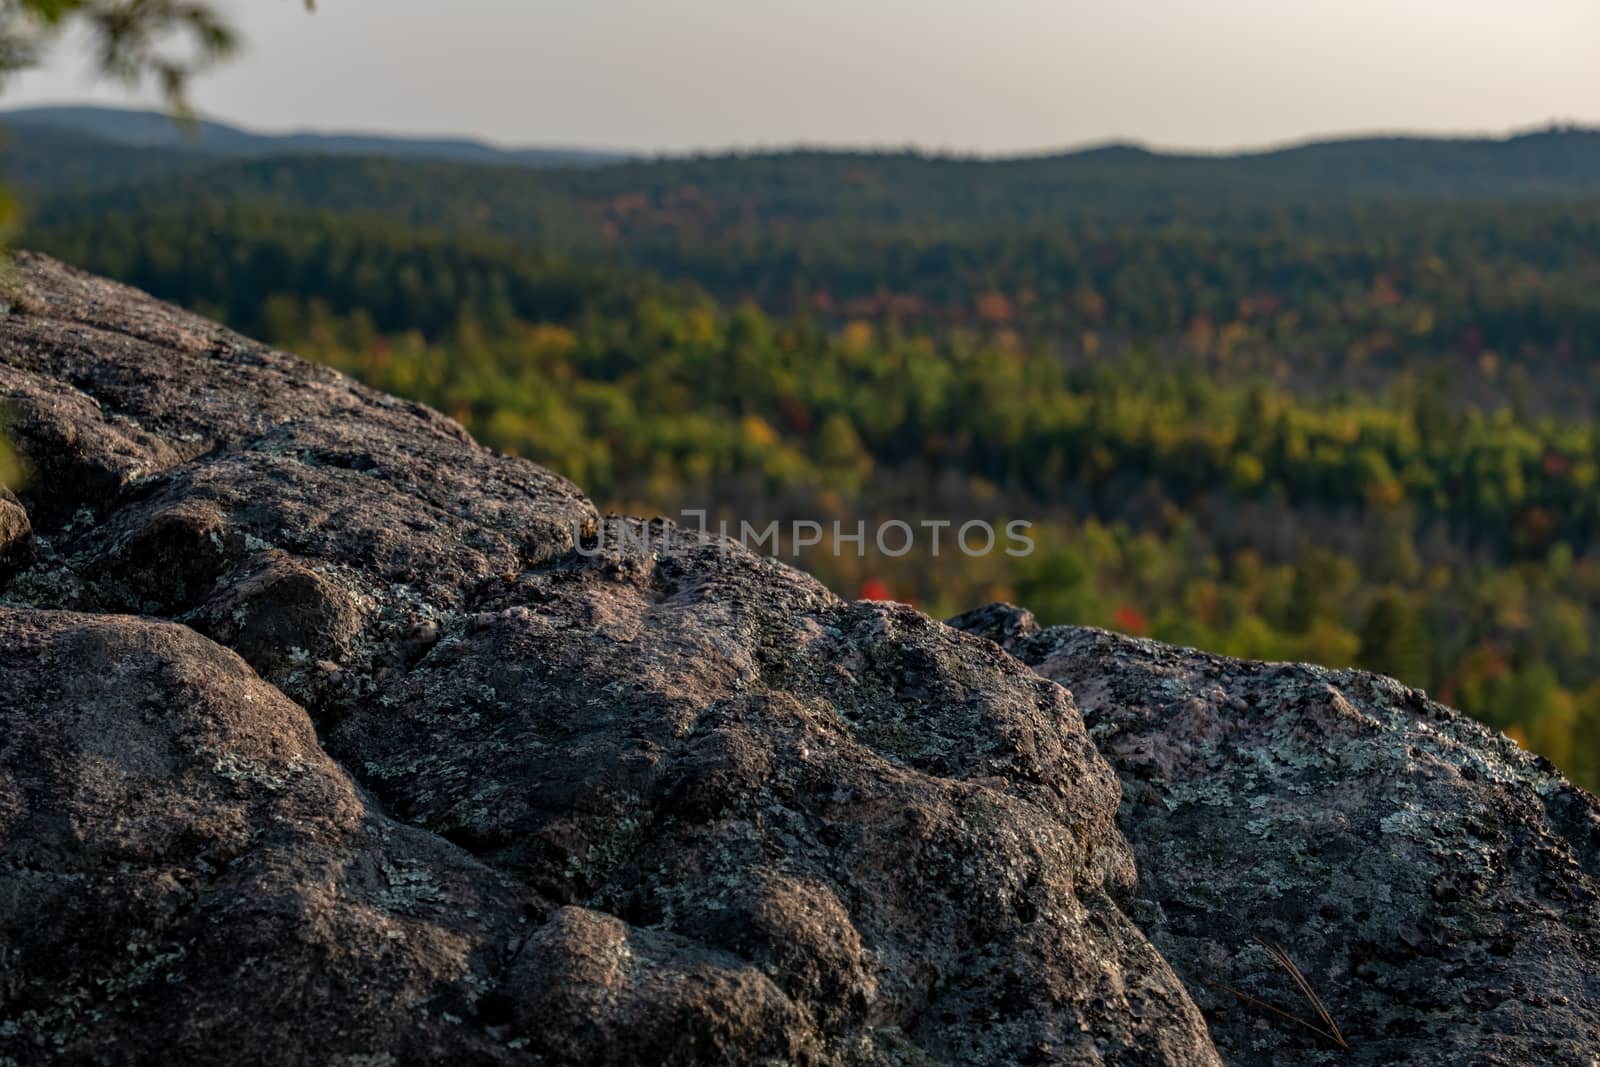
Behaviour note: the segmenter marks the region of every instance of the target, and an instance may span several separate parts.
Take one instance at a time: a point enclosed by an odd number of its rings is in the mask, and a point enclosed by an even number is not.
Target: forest
[[[611,510],[676,515],[690,508],[733,522],[1030,521],[1033,554],[886,553],[831,538],[791,559],[846,596],[891,597],[946,615],[998,598],[1025,604],[1044,621],[1095,625],[1232,654],[1389,672],[1507,732],[1589,786],[1600,784],[1600,436],[1600,135],[1559,129],[1500,142],[1350,141],[1246,157],[1166,157],[1127,147],[1009,162],[891,154],[802,153],[612,162],[557,168],[313,154],[233,157],[189,147],[131,148],[65,129],[18,128],[2,160],[27,212],[18,243],[133,283],[374,385],[440,407],[490,446],[551,465]]]

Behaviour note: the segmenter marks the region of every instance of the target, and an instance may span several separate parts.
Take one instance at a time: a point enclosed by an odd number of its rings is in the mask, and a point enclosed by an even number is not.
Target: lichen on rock
[[[1299,665],[1247,663],[1080,627],[1039,628],[1027,611],[996,604],[951,620],[955,626],[993,639],[1041,674],[1073,690],[1095,741],[1119,773],[1124,794],[1118,823],[1134,847],[1141,877],[1129,909],[1205,1008],[1218,1048],[1229,1063],[1591,1063],[1600,1053],[1600,806],[1541,759],[1418,691],[1377,675]],[[1308,979],[1352,1047],[1347,1051],[1238,997],[1231,988],[1318,1023],[1314,1009],[1261,941],[1280,946]]]

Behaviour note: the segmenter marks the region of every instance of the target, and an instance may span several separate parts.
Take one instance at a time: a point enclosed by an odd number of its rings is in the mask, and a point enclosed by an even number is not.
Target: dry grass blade
[[[1318,1025],[1230,985],[1206,980],[1206,984],[1222,989],[1244,1002],[1259,1007],[1291,1022],[1331,1042],[1341,1049],[1348,1050],[1350,1046],[1323,1003],[1303,974],[1281,947],[1257,937],[1255,939],[1274,960],[1287,971],[1305,997],[1310,1001],[1322,1025]]]
[[[1233,995],[1244,1002],[1259,1007],[1298,1025],[1344,1048],[1349,1047],[1339,1038],[1320,1027],[1274,1005],[1226,984],[1206,980],[1206,984],[1219,988]]]
[[[1254,939],[1288,972],[1313,1007],[1332,1040],[1342,1049],[1348,1049],[1349,1046],[1331,1015],[1307,979],[1281,946],[1267,942],[1258,936]]]

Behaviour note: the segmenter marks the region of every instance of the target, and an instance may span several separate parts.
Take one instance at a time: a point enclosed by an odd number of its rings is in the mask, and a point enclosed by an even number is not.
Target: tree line
[[[1397,675],[1519,736],[1589,784],[1600,782],[1600,555],[1600,424],[1589,409],[1600,211],[1585,203],[1466,203],[1409,211],[1380,206],[1261,227],[1170,221],[950,229],[898,223],[847,235],[825,217],[789,231],[756,217],[745,230],[617,229],[609,252],[579,240],[512,238],[489,226],[435,227],[462,207],[358,211],[349,204],[220,197],[180,206],[115,195],[106,208],[38,214],[25,242],[154,291],[460,419],[482,441],[568,473],[606,507],[673,515],[687,508],[738,521],[1030,520],[1038,550],[1026,557],[878,553],[823,542],[796,560],[846,595],[893,596],[947,614],[996,597],[1027,603],[1046,621],[1096,624],[1235,654],[1365,666]]]

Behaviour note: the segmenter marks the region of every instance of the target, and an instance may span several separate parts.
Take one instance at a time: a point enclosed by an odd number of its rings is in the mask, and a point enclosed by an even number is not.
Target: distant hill
[[[524,284],[516,259],[559,256],[696,285],[720,299],[782,311],[813,305],[839,316],[901,315],[939,322],[1022,321],[1037,330],[1100,328],[1166,337],[1188,324],[1275,315],[1285,305],[1322,322],[1348,351],[1355,308],[1393,302],[1395,286],[1433,294],[1413,307],[1364,324],[1362,337],[1386,351],[1398,336],[1430,336],[1447,322],[1499,351],[1534,346],[1588,351],[1596,320],[1589,293],[1600,289],[1600,132],[1565,127],[1494,139],[1383,137],[1320,142],[1236,155],[1172,154],[1124,144],[1013,159],[817,149],[652,158],[589,158],[588,165],[521,165],[516,154],[466,142],[261,135],[208,123],[187,139],[163,116],[85,107],[0,113],[0,178],[23,194],[25,227],[19,242],[250,322],[236,301],[259,287],[235,282],[239,266],[307,298],[330,285],[280,279],[333,253],[279,248],[278,227],[305,228],[304,241],[339,232],[353,263],[367,257],[391,267],[413,247],[466,242],[456,274],[500,278],[509,292]],[[524,300],[497,297],[487,302],[535,319]],[[434,295],[446,310],[457,297],[447,284]],[[435,158],[429,152],[477,152],[479,159]],[[1452,264],[1449,286],[1434,276],[1437,262]],[[424,317],[430,329],[452,316],[437,309]],[[979,313],[976,294],[1004,295]],[[389,326],[421,319],[398,314],[380,318]]]
[[[1083,193],[1102,181],[1116,185],[1128,180],[1166,192],[1197,181],[1241,188],[1259,184],[1284,192],[1356,196],[1424,195],[1433,198],[1600,195],[1600,129],[1553,127],[1497,138],[1386,136],[1324,140],[1238,153],[1163,152],[1124,142],[1006,158],[804,148],[754,153],[736,151],[651,158],[632,153],[552,147],[503,148],[480,140],[301,131],[279,134],[260,133],[215,120],[200,120],[185,128],[162,112],[71,105],[0,109],[0,128],[17,133],[88,137],[109,145],[171,151],[213,160],[307,155],[356,156],[406,161],[558,168],[624,165],[624,173],[714,180],[731,168],[766,179],[772,162],[784,169],[780,179],[810,179],[869,166],[869,176],[964,182],[1004,178],[1008,185],[1038,180]]]
[[[213,120],[201,120],[183,129],[168,114],[157,112],[87,106],[43,106],[0,111],[0,126],[38,128],[88,135],[109,142],[143,148],[172,149],[224,157],[246,157],[285,154],[320,154],[529,166],[585,166],[625,159],[625,154],[581,149],[549,148],[503,148],[476,140],[401,137],[300,131],[283,134],[258,133]]]
[[[219,157],[189,145],[157,149],[106,139],[58,126],[22,124],[11,126],[0,118],[0,170],[6,181],[27,192],[29,201],[65,197],[120,187],[137,186],[157,179],[218,165]]]
[[[1563,127],[1492,140],[1395,137],[1328,141],[1232,155],[1163,153],[1131,145],[1109,145],[1055,154],[996,159],[915,153],[804,149],[646,158],[554,149],[503,149],[478,142],[316,134],[265,135],[204,121],[186,133],[162,114],[83,107],[0,110],[0,168],[14,183],[51,199],[137,187],[187,172],[190,187],[145,188],[168,202],[287,196],[301,208],[356,208],[387,215],[395,205],[433,215],[446,203],[495,204],[499,232],[518,236],[525,201],[558,191],[606,208],[620,230],[746,227],[754,220],[804,226],[912,225],[924,228],[1058,223],[1070,219],[1250,220],[1285,207],[1320,208],[1362,201],[1470,201],[1551,200],[1600,197],[1600,131]]]

